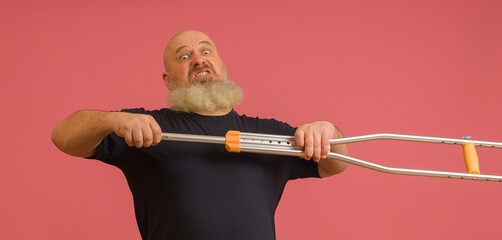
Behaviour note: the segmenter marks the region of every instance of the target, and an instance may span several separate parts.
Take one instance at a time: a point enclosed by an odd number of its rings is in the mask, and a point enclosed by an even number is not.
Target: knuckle
[[[126,124],[121,128],[125,131],[131,131],[133,128],[131,124]]]
[[[141,116],[139,119],[140,123],[144,124],[149,122],[149,117],[145,115]]]
[[[162,130],[159,128],[155,128],[153,132],[155,135],[161,135],[162,134]]]
[[[302,137],[304,135],[304,131],[301,129],[297,129],[296,133],[295,131],[295,136],[298,137]]]

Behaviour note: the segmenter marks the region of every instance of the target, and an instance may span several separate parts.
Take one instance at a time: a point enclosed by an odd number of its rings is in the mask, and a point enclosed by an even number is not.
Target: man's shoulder
[[[286,122],[278,120],[274,118],[259,116],[249,116],[245,114],[239,114],[240,117],[244,119],[246,119],[252,121],[260,121],[271,122],[286,123]]]
[[[147,110],[143,107],[139,107],[137,108],[126,108],[119,111],[124,112],[135,113],[144,114],[155,115],[164,113],[164,114],[168,113],[172,113],[176,112],[168,108],[155,109],[151,110]]]
[[[240,116],[242,120],[256,127],[256,131],[265,133],[274,134],[284,134],[289,135],[293,134],[296,129],[286,122],[273,118],[269,118],[253,116],[249,116],[245,114],[240,115]]]

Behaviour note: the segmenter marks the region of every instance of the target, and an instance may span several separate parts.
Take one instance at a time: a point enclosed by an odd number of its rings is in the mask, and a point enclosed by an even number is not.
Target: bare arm
[[[305,151],[305,159],[309,160],[313,157],[314,161],[318,162],[319,173],[321,177],[328,177],[343,172],[348,166],[348,164],[334,159],[326,158],[329,152],[330,151],[348,156],[349,154],[347,144],[337,144],[330,147],[329,139],[340,138],[344,136],[341,131],[331,123],[326,121],[318,121],[300,126],[295,133],[295,141],[299,147],[304,147]]]
[[[119,136],[124,138],[128,146],[147,147],[160,143],[162,131],[156,121],[149,115],[120,112],[111,112],[92,110],[79,110],[58,124],[53,131],[51,138],[54,144],[62,151],[70,155],[80,157],[89,157],[95,154],[96,148],[102,140],[108,135],[114,132]]]

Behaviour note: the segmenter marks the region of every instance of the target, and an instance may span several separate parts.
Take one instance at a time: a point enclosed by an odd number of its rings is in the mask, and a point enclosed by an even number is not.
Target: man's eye
[[[182,60],[186,60],[190,57],[187,55],[183,55],[179,58]]]
[[[202,54],[207,55],[211,52],[208,50],[204,50],[202,53]]]

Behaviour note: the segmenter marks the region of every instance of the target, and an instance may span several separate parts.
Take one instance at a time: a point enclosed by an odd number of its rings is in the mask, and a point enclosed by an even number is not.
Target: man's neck
[[[200,115],[209,116],[222,116],[227,114],[231,112],[232,108],[231,108],[224,110],[206,111],[194,111],[192,112]]]

